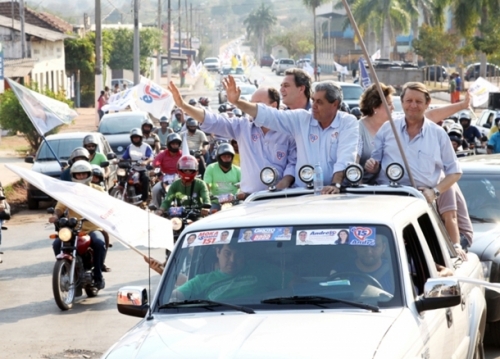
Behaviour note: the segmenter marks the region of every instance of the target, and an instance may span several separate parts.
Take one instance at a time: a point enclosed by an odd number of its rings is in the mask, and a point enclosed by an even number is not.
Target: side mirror
[[[48,209],[46,210],[48,214],[54,214],[55,210],[55,208],[53,207],[48,207],[50,208],[46,208]]]
[[[33,164],[34,162],[34,157],[32,156],[26,156],[24,160],[25,163],[29,163]]]
[[[117,155],[113,152],[109,152],[111,153],[108,153],[106,157],[107,157],[108,160],[112,160],[117,158]]]
[[[110,162],[109,161],[105,161],[101,163],[100,166],[100,167],[105,168],[109,166],[110,164]]]
[[[458,280],[454,278],[429,278],[424,285],[424,293],[416,303],[417,309],[419,313],[428,310],[446,308],[455,306],[461,303],[461,289]]]
[[[126,315],[144,318],[146,314],[149,309],[148,298],[146,288],[134,286],[127,286],[119,289],[117,295],[117,308],[119,312]]]

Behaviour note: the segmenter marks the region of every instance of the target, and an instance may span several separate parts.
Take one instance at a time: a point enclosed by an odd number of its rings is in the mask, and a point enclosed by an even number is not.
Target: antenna
[[[151,270],[148,264],[148,288],[149,308],[148,315],[146,319],[149,320],[155,319],[154,318],[152,314],[152,304],[153,306],[151,295]],[[150,248],[151,250],[150,241],[150,214],[151,210],[147,209],[148,227],[148,258],[151,259]]]

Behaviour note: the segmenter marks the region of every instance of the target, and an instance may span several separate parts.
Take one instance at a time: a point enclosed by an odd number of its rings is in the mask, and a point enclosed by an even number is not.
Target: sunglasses
[[[94,145],[86,145],[85,148],[90,149],[88,148],[93,149],[94,149],[98,146]]]

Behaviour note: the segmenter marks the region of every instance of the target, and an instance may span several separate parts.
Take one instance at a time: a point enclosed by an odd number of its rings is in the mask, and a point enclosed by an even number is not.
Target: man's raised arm
[[[228,101],[236,106],[243,112],[254,118],[257,116],[257,104],[246,101],[240,98],[241,91],[237,85],[233,77],[230,75],[223,80],[223,85],[226,92]]]
[[[199,122],[200,124],[203,123],[205,116],[205,110],[194,106],[192,106],[185,102],[179,92],[178,89],[172,81],[171,81],[167,89],[172,93],[175,104],[191,117]]]

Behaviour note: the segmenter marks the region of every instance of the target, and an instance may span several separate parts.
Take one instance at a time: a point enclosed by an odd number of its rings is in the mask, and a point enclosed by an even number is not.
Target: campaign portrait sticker
[[[351,226],[349,229],[349,245],[371,246],[375,246],[376,232],[376,228],[367,226]]]
[[[220,230],[197,232],[188,234],[186,238],[183,243],[182,248],[192,247],[199,246],[207,245],[220,244],[230,243],[234,230]]]
[[[249,242],[268,241],[286,241],[291,240],[292,236],[293,227],[268,227],[264,228],[251,228],[241,229],[239,233],[238,242],[241,243]]]
[[[326,229],[304,230],[298,230],[296,236],[296,245],[330,245],[349,244],[349,228],[337,228],[335,229]]]

